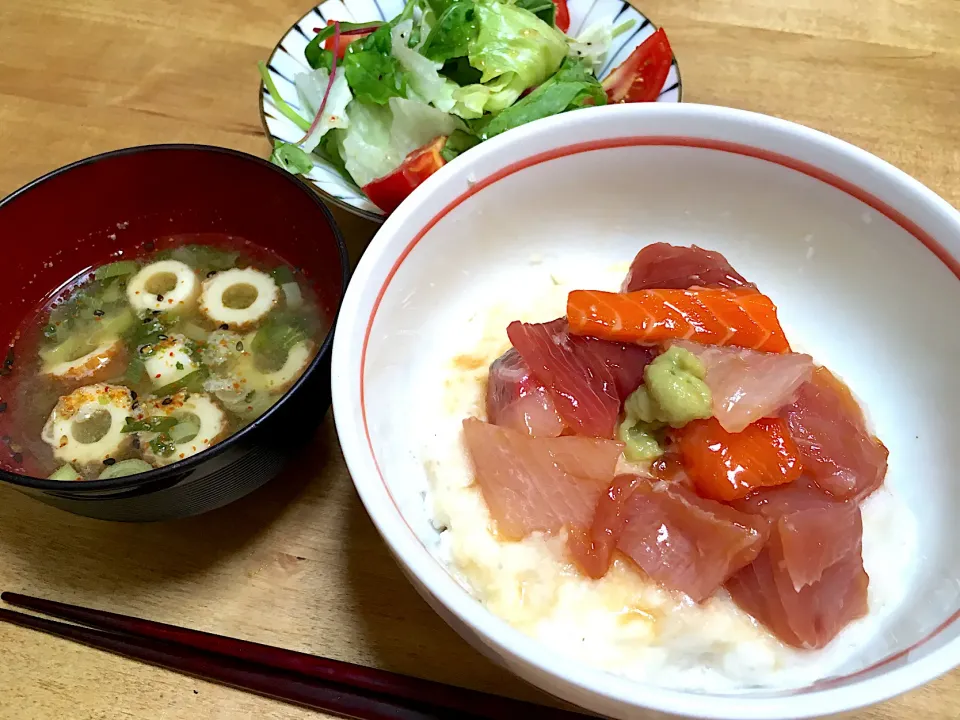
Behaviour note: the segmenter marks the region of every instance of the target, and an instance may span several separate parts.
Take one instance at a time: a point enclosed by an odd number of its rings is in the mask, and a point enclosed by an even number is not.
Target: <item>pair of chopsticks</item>
[[[77,624],[67,624],[0,607],[0,621],[42,632],[209,681],[358,720],[422,720],[523,718],[533,720],[586,720],[586,715],[547,707],[303,653],[131,617],[3,591],[0,598],[8,604]]]

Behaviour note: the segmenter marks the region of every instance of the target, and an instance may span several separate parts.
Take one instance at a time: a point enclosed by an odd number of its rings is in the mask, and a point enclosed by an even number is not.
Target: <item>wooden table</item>
[[[425,606],[398,570],[354,494],[329,416],[311,449],[284,476],[251,497],[207,516],[166,524],[140,526],[102,523],[57,512],[7,489],[0,489],[0,587],[190,626],[526,698],[543,696],[477,655]],[[313,0],[0,0],[0,195],[62,164],[105,150],[152,142],[200,142],[267,154],[258,116],[256,63]],[[856,143],[901,167],[956,205],[960,205],[960,1],[947,0],[645,0],[644,10],[668,28],[683,71],[686,101],[745,107],[798,121]],[[131,662],[23,630],[0,625],[0,718],[306,718],[306,711]],[[866,720],[960,718],[960,671],[923,689],[851,717]],[[357,255],[376,228],[342,212],[336,214]]]

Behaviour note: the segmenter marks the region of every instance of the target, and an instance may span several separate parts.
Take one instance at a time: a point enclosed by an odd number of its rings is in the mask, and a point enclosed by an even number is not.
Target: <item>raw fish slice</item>
[[[739,509],[763,515],[776,524],[767,545],[754,562],[731,578],[726,585],[734,600],[757,620],[765,625],[783,642],[800,648],[819,648],[825,645],[850,622],[866,613],[868,579],[862,564],[862,523],[856,503],[837,501],[821,491],[810,479],[805,477],[787,486],[759,491],[733,504]]]
[[[714,416],[726,431],[736,433],[762,418],[775,416],[782,407],[793,402],[800,386],[811,378],[814,367],[813,360],[809,355],[793,353],[762,353],[747,349],[707,346],[687,341],[678,341],[673,343],[697,355],[704,365],[707,373],[705,380],[711,391]]]
[[[786,423],[781,418],[767,418],[758,420],[738,433],[728,433],[715,418],[692,421],[672,434],[684,468],[700,496],[727,503],[745,497],[758,488],[789,484],[799,479],[803,472],[797,447],[790,436]]]
[[[783,409],[782,414],[799,449],[804,467],[820,488],[840,499],[862,500],[882,484],[887,468],[888,451],[880,441],[868,433],[862,413],[850,394],[829,372],[818,368],[811,380],[800,387],[796,401]]]
[[[810,477],[802,476],[790,484],[758,490],[742,499],[731,502],[731,506],[743,512],[762,515],[774,522],[784,515],[805,510],[826,508],[841,502],[822,491]]]
[[[849,623],[867,613],[867,590],[869,579],[863,567],[860,545],[824,571],[820,580],[797,591],[789,572],[784,568],[783,547],[778,533],[772,533],[767,546],[756,560],[728,581],[726,587],[734,600],[757,620],[766,626],[784,643],[800,648],[817,649],[824,647]]]
[[[564,318],[541,324],[511,323],[507,330],[509,338],[531,371],[533,378],[542,383],[549,391],[555,407],[566,426],[576,434],[597,437],[613,437],[622,399],[639,385],[643,376],[643,369],[653,356],[652,349],[571,336]]]
[[[725,583],[725,587],[738,606],[757,621],[768,628],[781,642],[794,647],[803,647],[803,643],[791,627],[776,588],[775,570],[768,551],[764,549],[753,562],[736,573]]]
[[[485,423],[475,418],[468,418],[463,422],[465,442],[483,496],[497,525],[498,533],[507,539],[518,540],[535,531],[559,531],[564,525],[575,524],[585,526],[591,522],[598,499],[612,481],[623,446],[615,441],[578,437],[532,438],[514,430]]]
[[[642,484],[649,484],[652,479],[637,475],[622,475],[617,477],[601,496],[597,504],[592,523],[588,528],[574,525],[568,528],[568,550],[576,565],[588,576],[595,579],[603,576],[607,571],[612,561],[612,557],[625,525],[627,504],[634,491]]]
[[[828,568],[839,562],[850,553],[857,551],[862,541],[862,522],[859,508],[851,504],[835,503],[828,507],[802,510],[785,515],[778,520],[777,529],[782,546],[784,566],[788,572],[794,587],[797,591],[820,580]]]
[[[652,579],[669,589],[682,591],[698,602],[708,597],[736,571],[753,561],[762,548],[769,533],[768,523],[762,517],[742,513],[720,503],[700,498],[680,485],[667,483],[641,483],[629,498],[625,514],[625,523],[617,547],[636,562]]]
[[[745,498],[730,504],[743,512],[760,514],[770,520],[782,541],[784,566],[790,575],[797,589],[817,581],[825,569],[859,547],[862,539],[862,525],[857,504],[851,501],[840,501],[825,493],[806,475],[791,484],[757,491]]]
[[[644,290],[628,293],[613,293],[578,289],[568,294],[567,315],[571,333],[617,342],[657,343],[673,340],[691,340],[703,344],[741,347],[766,352],[788,353],[789,345],[777,319],[776,308],[770,298],[751,289]]]
[[[685,289],[696,286],[730,288],[750,285],[729,263],[723,255],[694,246],[690,247],[675,246],[665,243],[655,243],[641,249],[634,259],[623,284],[622,291],[627,292],[648,289]]]
[[[658,355],[658,348],[634,344],[613,342],[588,337],[570,336],[565,322],[565,330],[578,353],[582,350],[584,357],[589,356],[594,359],[593,368],[602,365],[611,373],[619,399],[623,401],[644,382],[644,368]]]
[[[486,406],[489,421],[493,424],[513,429],[535,437],[557,437],[563,432],[564,424],[547,389],[532,377],[530,370],[516,349],[512,348],[491,364],[488,378]]]

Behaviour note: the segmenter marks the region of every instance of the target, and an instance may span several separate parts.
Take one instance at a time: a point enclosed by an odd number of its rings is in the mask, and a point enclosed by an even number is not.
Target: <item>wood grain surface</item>
[[[477,655],[423,603],[397,569],[353,491],[329,416],[309,449],[284,476],[251,497],[204,517],[158,525],[112,524],[72,517],[0,487],[0,587],[193,627],[530,699],[544,697]],[[0,196],[62,164],[105,150],[156,142],[206,142],[266,155],[257,109],[257,60],[263,59],[290,24],[310,7],[311,0],[0,0]],[[746,108],[794,120],[858,144],[915,176],[953,204],[960,205],[960,0],[645,0],[643,10],[668,29],[683,72],[685,100]],[[0,625],[0,718],[294,719],[320,715],[128,661],[19,629]],[[924,688],[848,717],[859,720],[960,719],[960,671]],[[357,257],[376,228],[343,212],[335,213]]]

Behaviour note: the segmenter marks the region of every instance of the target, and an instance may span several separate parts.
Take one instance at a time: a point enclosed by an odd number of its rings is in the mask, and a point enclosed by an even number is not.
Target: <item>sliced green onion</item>
[[[183,334],[189,339],[198,342],[205,342],[210,332],[195,324],[187,321],[180,329]]]
[[[104,315],[96,324],[96,337],[103,339],[122,336],[133,327],[136,322],[136,318],[133,312],[128,308],[123,308],[122,310],[112,311],[108,314]]]
[[[177,423],[176,419],[172,417],[153,417],[142,420],[136,420],[128,417],[121,431],[122,433],[141,432],[164,432],[174,427]]]
[[[290,268],[282,265],[273,269],[270,274],[278,285],[282,285],[291,282],[295,282],[295,278],[294,274]]]
[[[155,394],[160,397],[170,396],[182,390],[190,392],[203,392],[203,383],[209,375],[209,369],[202,367],[177,380],[158,389]]]
[[[126,260],[111,263],[102,266],[96,269],[95,276],[96,280],[101,280],[133,274],[138,270],[138,265],[135,261]]]
[[[300,115],[280,96],[275,84],[270,76],[265,63],[260,61],[258,67],[263,82],[274,104],[281,113],[295,124],[302,130],[306,132],[310,127],[311,123]]]
[[[169,437],[165,434],[160,434],[149,442],[149,446],[156,454],[164,456],[170,456],[175,450],[174,445],[170,442]]]
[[[65,464],[59,468],[47,478],[52,480],[67,481],[75,481],[84,479],[70,464]]]
[[[106,468],[99,476],[98,479],[109,479],[142,473],[154,469],[151,465],[143,460],[139,459],[127,459],[115,463]]]
[[[289,282],[282,284],[281,288],[285,296],[287,307],[291,309],[298,309],[303,303],[303,297],[299,285],[295,282]]]
[[[613,29],[611,33],[611,39],[614,39],[631,29],[635,23],[635,19],[630,19],[621,24]]]

